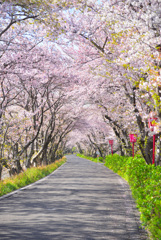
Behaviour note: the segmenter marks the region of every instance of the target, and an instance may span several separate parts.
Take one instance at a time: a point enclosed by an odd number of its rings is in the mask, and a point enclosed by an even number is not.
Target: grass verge
[[[80,157],[90,160],[94,162],[103,162],[103,158],[101,157],[94,158],[89,156],[86,156],[82,154],[77,154],[78,157]]]
[[[154,240],[161,240],[161,166],[147,165],[144,159],[139,156],[134,157],[134,159],[131,157],[124,157],[114,154],[113,156],[111,155],[106,156],[105,161],[105,166],[112,170],[118,174],[126,180],[129,184],[134,198],[136,202],[138,208],[141,214],[141,219],[143,226],[147,229],[150,234],[150,238]],[[82,156],[86,159],[88,157]]]
[[[13,191],[28,185],[35,182],[51,173],[59,167],[66,162],[66,158],[64,156],[62,159],[58,160],[51,164],[46,166],[43,166],[35,168],[35,167],[27,169],[27,170],[17,175],[7,179],[0,181],[0,196],[2,196]]]

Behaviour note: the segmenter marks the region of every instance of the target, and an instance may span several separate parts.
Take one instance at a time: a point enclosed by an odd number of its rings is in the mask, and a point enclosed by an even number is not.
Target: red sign
[[[109,144],[112,145],[113,145],[113,140],[109,140]]]
[[[129,134],[130,139],[130,143],[131,141],[133,143],[137,141],[136,137],[137,139],[137,134]]]
[[[157,124],[158,117],[157,119],[156,117],[152,118],[150,117],[148,120],[148,125],[151,131],[154,131],[154,126],[158,125]]]

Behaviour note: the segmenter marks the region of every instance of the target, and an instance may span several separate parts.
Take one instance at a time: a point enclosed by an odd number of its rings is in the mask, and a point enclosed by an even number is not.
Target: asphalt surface
[[[37,240],[75,240],[79,239],[86,240],[99,240],[103,239],[112,240],[139,240],[148,239],[144,230],[140,229],[139,214],[136,208],[127,183],[119,176],[99,163],[95,163],[72,155],[67,156],[67,162],[48,177],[28,187],[0,199],[0,240],[28,240],[32,239]]]

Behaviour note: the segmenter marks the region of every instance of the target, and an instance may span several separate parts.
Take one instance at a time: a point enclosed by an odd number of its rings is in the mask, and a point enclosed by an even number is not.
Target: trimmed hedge
[[[155,167],[154,165],[147,165],[144,159],[139,156],[134,157],[134,159],[131,157],[123,157],[116,154],[112,156],[110,155],[105,157],[105,166],[111,169],[116,173],[123,177],[126,181],[127,180],[131,188],[132,193],[141,214],[141,220],[144,226],[148,229],[151,234],[151,238],[155,240],[161,240],[161,167],[159,166]]]

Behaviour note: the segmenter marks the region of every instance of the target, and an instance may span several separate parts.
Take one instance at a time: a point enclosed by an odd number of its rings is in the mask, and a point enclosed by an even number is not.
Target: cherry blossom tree
[[[113,84],[113,90],[117,91],[118,85],[121,93],[117,94],[117,99],[125,99],[129,102],[128,111],[123,107],[123,111],[127,112],[129,120],[125,122],[123,119],[123,124],[114,126],[117,120],[106,115],[105,115],[108,120],[110,119],[111,123],[115,128],[120,129],[122,136],[126,136],[126,140],[122,141],[129,147],[128,136],[128,128],[127,123],[131,121],[129,117],[132,117],[132,120],[135,124],[136,131],[139,131],[140,137],[140,149],[147,162],[150,163],[151,155],[150,156],[151,146],[151,137],[148,137],[147,119],[146,118],[150,112],[156,109],[159,117],[159,93],[159,86],[155,83],[160,79],[155,77],[158,75],[158,70],[155,71],[156,66],[154,58],[157,58],[157,51],[156,46],[159,42],[159,35],[153,27],[157,20],[157,13],[159,16],[159,11],[156,11],[159,6],[157,0],[153,7],[151,2],[145,1],[143,5],[138,1],[101,1],[100,5],[96,2],[92,0],[92,5],[86,7],[83,12],[83,17],[81,12],[76,11],[66,19],[67,23],[67,32],[71,40],[76,42],[75,44],[81,43],[80,48],[74,48],[81,50],[83,62],[86,63],[94,60],[89,56],[92,56],[92,50],[88,56],[84,53],[81,47],[87,45],[86,50],[92,47],[96,50],[95,55],[95,59],[100,57],[105,62],[101,65],[105,68],[103,75],[100,70],[99,72],[94,74],[102,74],[102,77],[108,77]],[[147,137],[149,138],[149,142],[148,147],[144,145]],[[104,111],[106,107],[109,111],[109,104],[108,107],[104,106]],[[94,69],[99,67],[95,64]],[[111,99],[111,94],[107,99]],[[145,84],[148,80],[149,85]],[[155,16],[151,16],[156,12]],[[124,126],[126,130],[122,130]],[[160,135],[160,131],[158,131],[158,135]],[[103,96],[101,92],[101,97]]]
[[[154,111],[158,117],[156,132],[159,142],[161,115],[160,51],[160,3],[156,0],[152,1],[120,0],[98,1],[94,0],[78,1],[52,1],[48,0],[38,1],[29,0],[19,1],[8,1],[0,2],[0,16],[0,116],[1,134],[0,156],[1,160],[0,172],[3,164],[13,170],[12,164],[18,173],[24,166],[29,167],[33,164],[47,164],[55,159],[66,146],[72,146],[76,144],[81,152],[83,148],[93,155],[98,151],[102,157],[106,154],[108,137],[115,135],[116,149],[120,146],[122,154],[130,154],[131,148],[129,140],[129,133],[138,133],[138,149],[145,159],[147,163],[151,163],[152,136],[149,134],[148,123],[149,114]],[[76,133],[77,141],[72,140],[72,131]]]

